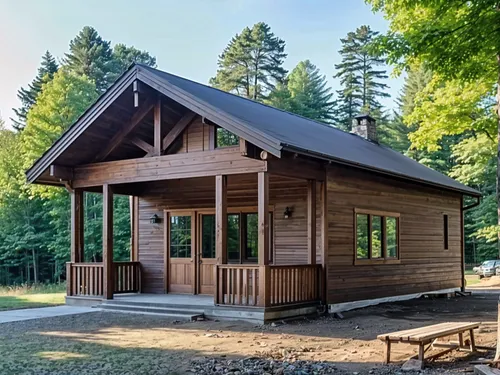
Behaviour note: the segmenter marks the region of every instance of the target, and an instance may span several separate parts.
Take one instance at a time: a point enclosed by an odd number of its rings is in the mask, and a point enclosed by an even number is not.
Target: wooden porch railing
[[[216,265],[216,288],[215,303],[221,305],[234,305],[268,307],[320,301],[322,297],[323,282],[321,265],[286,265],[282,266],[274,265],[265,266],[251,265],[226,265]]]
[[[67,262],[67,296],[103,296],[103,263],[75,263]]]
[[[66,274],[67,284],[67,296],[89,296],[102,297],[104,293],[103,282],[103,263],[76,263],[68,262]],[[113,262],[114,272],[114,293],[132,293],[141,291],[141,273],[140,262]]]
[[[114,293],[137,293],[141,291],[141,270],[139,262],[130,261],[128,262],[114,262]]]
[[[271,275],[270,280],[270,287],[271,291],[270,302],[270,306],[276,306],[317,301],[321,300],[322,282],[322,270],[321,265],[285,265],[281,266],[273,265],[270,268]]]
[[[232,305],[255,306],[258,304],[259,290],[259,266],[253,265],[216,265],[216,286],[215,290],[216,296],[216,304],[227,305]]]

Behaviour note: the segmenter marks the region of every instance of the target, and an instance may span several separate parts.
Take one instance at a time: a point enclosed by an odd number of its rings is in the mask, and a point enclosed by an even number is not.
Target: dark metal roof
[[[423,165],[387,147],[373,143],[353,134],[347,133],[333,127],[195,82],[155,69],[141,65],[132,65],[98,101],[81,116],[27,172],[28,181],[32,182],[38,179],[63,153],[93,122],[130,83],[132,79],[138,79],[175,101],[273,154],[280,156],[282,151],[290,151],[361,168],[455,191],[474,196],[481,196],[479,192]]]
[[[149,67],[140,66],[169,85],[174,86],[219,112],[223,112],[249,128],[267,136],[273,140],[278,140],[283,149],[357,166],[375,171],[458,191],[476,196],[481,195],[478,191],[467,186],[387,147],[371,142],[353,134],[347,133],[326,124],[321,123],[250,100]]]

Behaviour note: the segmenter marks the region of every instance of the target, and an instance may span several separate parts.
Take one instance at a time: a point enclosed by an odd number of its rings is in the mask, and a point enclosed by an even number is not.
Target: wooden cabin
[[[464,196],[479,197],[478,192],[378,143],[375,120],[366,115],[355,118],[351,133],[145,66],[134,65],[81,116],[27,172],[29,182],[67,187],[71,194],[71,261],[67,265],[67,302],[83,300],[110,300],[120,293],[209,295],[212,306],[224,311],[261,311],[265,319],[308,313],[320,305],[336,308],[339,304],[432,292],[450,292],[464,287],[464,249],[463,224]],[[83,208],[85,192],[103,192],[103,262],[90,264],[84,259]],[[113,198],[115,194],[130,195],[132,236],[130,262],[113,261]]]

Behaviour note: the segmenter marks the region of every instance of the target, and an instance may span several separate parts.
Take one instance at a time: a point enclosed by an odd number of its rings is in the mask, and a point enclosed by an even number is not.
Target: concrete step
[[[169,303],[153,302],[135,301],[128,300],[122,301],[119,299],[112,299],[110,300],[104,300],[100,306],[105,305],[128,306],[146,307],[166,309],[180,311],[181,313],[185,312],[202,313],[204,309],[199,306],[193,305],[173,304]]]
[[[158,315],[174,319],[188,321],[194,321],[200,317],[204,317],[203,311],[193,311],[195,310],[188,311],[184,311],[173,308],[163,307],[141,306],[134,305],[130,305],[125,303],[113,303],[105,302],[96,307],[102,310],[107,311],[130,313],[143,314],[154,315]]]

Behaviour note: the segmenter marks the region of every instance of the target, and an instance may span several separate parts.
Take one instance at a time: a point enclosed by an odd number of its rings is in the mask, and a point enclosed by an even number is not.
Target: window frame
[[[393,212],[363,209],[355,208],[353,213],[354,223],[353,229],[354,239],[353,247],[354,253],[354,265],[398,264],[401,263],[400,256],[401,247],[400,246],[400,214]],[[368,231],[368,258],[358,258],[357,253],[358,234],[357,233],[358,215],[367,215]],[[372,216],[378,216],[382,218],[381,222],[382,238],[382,257],[378,258],[372,258]],[[397,246],[396,257],[388,257],[387,243],[386,218],[388,217],[396,219],[396,244]]]
[[[239,137],[225,128],[217,125],[213,127],[213,133],[214,131],[213,140],[214,144],[213,148],[216,149],[236,148],[239,147],[240,141]],[[219,129],[222,129],[227,132],[236,137],[237,141],[237,143],[233,145],[219,146],[218,143],[218,134],[217,134]]]
[[[449,250],[449,216],[447,213],[443,213],[443,246],[444,250]]]

